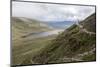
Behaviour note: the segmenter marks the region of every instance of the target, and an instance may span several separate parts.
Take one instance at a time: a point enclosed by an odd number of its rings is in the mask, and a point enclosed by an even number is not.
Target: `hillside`
[[[96,15],[94,14],[92,14],[92,15],[88,17],[84,20],[82,21],[78,24],[74,24],[70,27],[64,31],[64,32],[59,35],[58,36],[56,39],[52,40],[52,41],[49,45],[49,47],[47,44],[46,48],[40,50],[38,54],[32,57],[34,58],[31,61],[32,64],[42,64],[55,63],[70,62],[86,61],[95,61],[96,59],[96,54],[95,56],[96,52],[95,48],[96,46],[96,17],[95,19]],[[27,61],[24,61],[23,64],[27,64]]]
[[[35,53],[45,46],[47,45],[44,43],[48,43],[52,38],[54,38],[53,36],[49,36],[40,38],[34,38],[34,37],[39,35],[34,35],[34,33],[37,33],[51,31],[51,29],[45,24],[44,24],[41,22],[37,20],[27,18],[21,17],[12,17],[12,23],[11,21],[12,25],[12,28],[11,26],[12,32],[12,64],[15,65],[17,64],[18,65],[22,63],[25,58],[28,58],[30,60],[29,58],[32,58]]]
[[[42,23],[39,21],[32,19],[21,17],[12,17],[12,31],[13,35],[12,33],[13,39],[18,38],[22,36],[24,36],[32,32],[32,33],[35,32],[36,33],[37,32],[41,32],[50,30],[50,27],[49,29],[47,25]]]
[[[85,22],[81,22],[81,25],[85,26],[83,27],[92,32],[96,32],[96,23],[93,23],[97,21],[93,19],[96,19],[96,14],[92,14],[91,16],[87,18],[88,19],[83,21]],[[88,23],[87,24],[87,22],[88,22]]]

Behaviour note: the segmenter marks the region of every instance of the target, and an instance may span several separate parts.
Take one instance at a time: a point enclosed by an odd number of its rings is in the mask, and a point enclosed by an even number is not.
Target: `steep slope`
[[[96,18],[95,20],[96,15],[94,14],[93,14],[87,18],[79,23],[80,24],[75,24],[71,26],[71,27],[67,29],[62,33],[55,39],[45,48],[43,49],[41,49],[40,53],[33,57],[33,60],[32,58],[31,63],[36,64],[43,64],[54,63],[69,62],[85,61],[95,61],[96,59],[96,55],[95,57],[96,51],[95,53],[96,49],[95,51],[96,47],[95,49],[96,43],[96,31],[95,33],[96,29],[95,27],[96,23]],[[25,63],[24,61],[23,64]]]
[[[83,27],[90,31],[92,32],[96,32],[96,23],[93,23],[97,21],[93,19],[96,19],[96,14],[95,13],[93,14],[89,17],[88,16],[87,20],[83,20],[85,21],[81,22],[81,25],[85,26]]]

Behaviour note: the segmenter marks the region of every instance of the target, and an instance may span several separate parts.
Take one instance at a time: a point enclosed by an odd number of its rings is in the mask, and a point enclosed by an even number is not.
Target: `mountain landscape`
[[[18,1],[12,1],[12,15],[11,20],[12,42],[12,46],[11,52],[12,50],[11,57],[11,62],[12,66],[16,67],[17,66],[23,65],[40,64],[46,64],[65,63],[80,62],[91,61],[95,61],[96,59],[96,19],[95,6],[73,5],[69,4],[65,5],[61,4],[53,4],[36,2]]]
[[[97,16],[94,14],[93,14],[84,20],[79,22],[79,24],[74,24],[63,32],[56,37],[56,39],[52,40],[50,44],[44,48],[40,50],[38,54],[34,56],[33,56],[32,60],[31,60],[31,64],[48,64],[55,63],[70,62],[88,61],[95,61],[96,59],[96,28],[95,30],[96,22],[95,18],[96,19],[95,17]],[[27,64],[29,61],[30,63],[30,61],[25,60],[23,63],[23,64]]]
[[[53,29],[46,24],[44,23],[40,24],[40,21],[32,20],[33,19],[23,18],[13,17],[12,20],[12,29],[13,35],[12,33],[13,44],[15,45],[11,46],[14,48],[12,49],[13,51],[12,55],[13,59],[13,64],[17,65],[34,64],[45,64],[58,63],[71,62],[88,61],[95,61],[96,59],[96,22],[95,17],[96,17],[95,13],[93,14],[85,19],[85,20],[77,22],[78,23],[73,23],[70,27],[63,31],[59,33],[59,31],[56,31],[56,34],[55,31]],[[50,34],[51,33],[53,34]]]
[[[12,45],[13,43],[12,48],[12,52],[13,50],[12,55],[12,57],[13,61],[12,59],[13,64],[19,64],[23,61],[26,56],[28,57],[28,54],[31,54],[32,51],[32,53],[38,50],[39,49],[41,48],[39,47],[43,48],[41,47],[46,45],[43,45],[42,44],[48,41],[50,40],[48,39],[52,39],[52,37],[48,38],[49,37],[44,37],[42,41],[41,38],[38,38],[38,35],[33,35],[32,34],[36,34],[42,32],[51,31],[52,29],[47,26],[47,25],[42,23],[41,25],[40,21],[35,20],[26,18],[18,17],[12,17],[12,29],[11,27],[12,31]],[[31,34],[32,36],[31,38]],[[42,46],[40,46],[41,44]]]

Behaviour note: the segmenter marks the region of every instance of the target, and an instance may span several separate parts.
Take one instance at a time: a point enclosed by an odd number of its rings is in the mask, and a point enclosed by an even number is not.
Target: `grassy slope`
[[[34,33],[38,32],[51,30],[46,26],[42,26],[40,25],[40,21],[30,19],[26,18],[23,18],[29,21],[24,21],[21,19],[17,17],[12,17],[12,31],[13,33],[12,34],[13,38],[18,38],[22,36],[23,35],[28,34],[32,32],[36,32]]]
[[[22,20],[17,17],[13,17],[12,20],[12,62],[14,65],[19,64],[17,65],[21,64],[24,60],[31,61],[29,60],[32,59],[33,55],[35,55],[37,51],[41,49],[42,48],[48,44],[46,43],[50,43],[48,42],[53,38],[55,37],[48,37],[44,38],[40,39],[42,38],[38,39],[34,39],[34,38],[30,40],[31,39],[21,37],[24,36],[30,33],[34,32],[37,33],[35,32],[47,31],[52,30],[45,26],[40,26],[39,23],[41,22],[34,20],[29,19],[27,18],[23,18],[26,19],[30,20],[28,21],[30,22],[26,22]],[[28,57],[28,60],[27,59]]]
[[[27,62],[27,64],[30,64],[30,62],[33,56],[36,55],[39,50],[42,49],[47,45],[48,45],[48,43],[55,37],[50,37],[52,36],[48,37],[47,37],[34,40],[35,39],[31,40],[24,40],[16,44],[19,44],[20,46],[13,47],[13,64],[16,64],[14,65],[18,64],[17,65],[22,64],[23,64],[23,61]]]
[[[42,64],[51,63],[57,63],[66,62],[70,62],[74,61],[72,60],[65,59],[64,61],[64,58],[73,58],[78,57],[78,59],[80,59],[84,61],[91,61],[96,60],[95,57],[95,51],[93,51],[93,54],[89,54],[77,57],[79,56],[76,55],[81,54],[85,54],[83,53],[91,51],[94,47],[95,49],[96,41],[96,36],[95,34],[91,34],[91,35],[83,31],[81,31],[81,29],[76,25],[71,26],[69,29],[66,30],[61,34],[54,40],[53,40],[51,45],[47,46],[45,49],[41,50],[41,53],[36,56],[33,57],[33,61],[36,63]],[[90,31],[94,32],[95,30],[95,14],[94,14],[90,16],[80,23],[82,23],[84,27],[85,28],[89,31]],[[91,29],[91,24],[92,22],[93,29]],[[86,25],[88,26],[85,26]]]

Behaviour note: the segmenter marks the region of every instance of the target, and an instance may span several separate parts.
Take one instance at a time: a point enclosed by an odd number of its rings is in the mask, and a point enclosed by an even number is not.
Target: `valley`
[[[94,61],[95,59],[95,49],[96,51],[95,45],[96,39],[95,39],[96,34],[95,29],[92,30],[88,27],[95,26],[95,24],[93,25],[94,24],[90,24],[96,22],[95,21],[95,13],[84,20],[77,23],[73,23],[70,25],[68,26],[71,26],[65,29],[65,30],[61,28],[59,29],[60,28],[55,29],[55,26],[53,29],[51,24],[51,26],[48,25],[43,22],[38,21],[26,18],[12,18],[14,19],[12,23],[13,24],[12,29],[13,34],[12,35],[13,39],[12,44],[12,54],[13,64],[16,65],[34,64],[43,64],[54,63],[71,62],[88,61]],[[86,27],[83,25],[87,24],[90,25]]]

